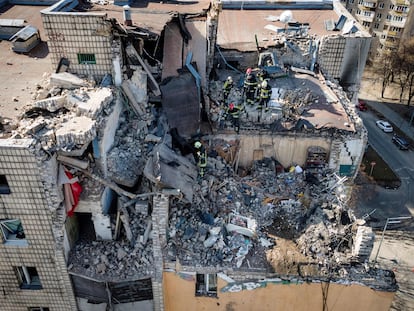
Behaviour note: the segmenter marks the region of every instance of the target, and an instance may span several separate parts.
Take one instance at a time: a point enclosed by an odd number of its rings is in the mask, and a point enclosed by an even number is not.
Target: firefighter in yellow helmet
[[[200,141],[196,141],[194,144],[195,150],[195,157],[199,171],[199,176],[202,177],[204,176],[207,165],[207,152],[203,145]]]
[[[271,97],[272,91],[271,87],[270,86],[266,80],[265,80],[261,83],[259,91],[259,103],[257,108],[260,110],[263,109],[264,106],[266,111],[268,108],[268,103]]]
[[[223,99],[226,104],[226,102],[228,97],[232,88],[233,88],[233,80],[231,76],[228,76],[226,80],[223,85]]]

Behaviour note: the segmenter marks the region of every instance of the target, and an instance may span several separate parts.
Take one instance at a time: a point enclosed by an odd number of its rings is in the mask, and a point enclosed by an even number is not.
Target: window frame
[[[19,284],[20,289],[27,290],[39,290],[43,289],[43,287],[40,280],[40,277],[36,268],[37,267],[20,266],[16,266],[18,267],[14,267],[17,277]]]
[[[7,245],[20,246],[27,246],[28,244],[23,227],[21,221],[22,220],[15,218],[17,219],[0,219],[0,240],[3,244]],[[13,230],[10,225],[7,225],[7,223],[13,222],[17,221],[20,222],[19,223],[18,227],[17,225],[16,233],[12,233]],[[18,238],[16,237],[19,233],[23,234],[23,238]],[[17,229],[21,229],[19,230],[17,232]]]
[[[196,276],[195,292],[195,296],[210,297],[217,297],[217,274],[207,274],[197,273]]]
[[[7,180],[7,179],[6,175],[0,174],[0,194],[4,194],[6,195],[11,194],[11,192],[9,184]]]
[[[94,53],[78,53],[77,55],[79,65],[80,64],[96,64],[96,57]]]

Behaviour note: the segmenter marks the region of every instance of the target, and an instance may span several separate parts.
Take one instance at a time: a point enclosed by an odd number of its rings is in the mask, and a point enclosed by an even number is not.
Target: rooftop
[[[12,43],[3,39],[0,43],[0,117],[14,119],[22,112],[21,108],[33,100],[35,94],[37,89],[36,84],[41,81],[44,73],[52,71],[50,59],[48,57],[48,50],[47,45],[44,41],[28,54],[20,54],[13,52],[11,48]],[[40,11],[46,7],[39,6],[15,5],[1,7],[0,19],[22,19],[26,21],[26,24],[34,26],[40,30],[42,41],[46,40],[43,30],[43,25],[41,20]]]

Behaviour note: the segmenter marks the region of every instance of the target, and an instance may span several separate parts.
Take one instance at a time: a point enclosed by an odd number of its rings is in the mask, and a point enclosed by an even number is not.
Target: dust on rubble
[[[271,265],[275,272],[282,275],[295,274],[300,272],[306,275],[313,275],[317,274],[317,270],[314,265],[308,264],[308,258],[301,253],[294,241],[270,235],[270,236],[276,240],[276,244],[273,248],[266,251],[267,260]]]

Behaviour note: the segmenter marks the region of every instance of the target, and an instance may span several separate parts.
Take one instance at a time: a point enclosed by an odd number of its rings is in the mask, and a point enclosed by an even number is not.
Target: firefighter
[[[246,75],[244,80],[243,91],[243,95],[245,95],[247,104],[252,105],[254,104],[257,85],[257,80],[255,76],[252,72],[252,68],[248,68],[246,71]]]
[[[240,116],[243,109],[242,107],[234,105],[234,103],[230,103],[228,110],[228,113],[231,118],[232,125],[233,125],[236,132],[238,135],[240,128]]]
[[[204,176],[207,165],[207,152],[206,150],[200,141],[196,141],[194,144],[195,149],[196,151],[195,156],[199,170],[199,176],[202,177]]]
[[[260,84],[264,82],[265,81],[269,82],[269,76],[267,71],[265,71],[267,70],[263,68],[258,72],[257,76]]]
[[[265,107],[265,111],[269,110],[268,109],[268,103],[270,99],[272,92],[272,90],[270,86],[266,80],[264,80],[261,84],[259,92],[259,100],[258,109],[261,110]]]
[[[223,85],[223,98],[224,102],[226,102],[230,92],[233,87],[233,80],[231,76],[228,76],[226,80]]]

